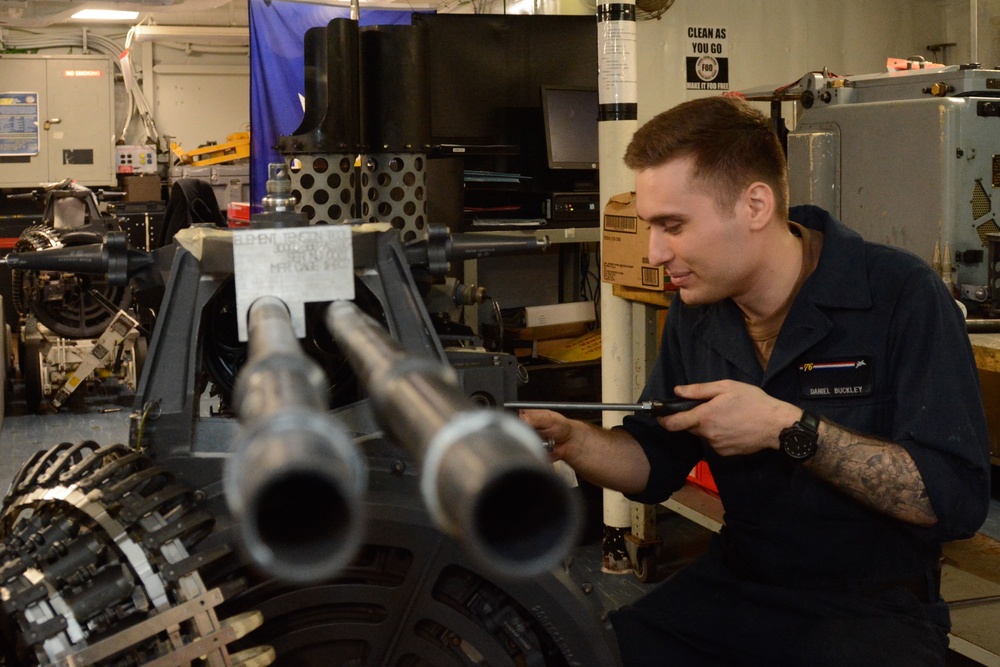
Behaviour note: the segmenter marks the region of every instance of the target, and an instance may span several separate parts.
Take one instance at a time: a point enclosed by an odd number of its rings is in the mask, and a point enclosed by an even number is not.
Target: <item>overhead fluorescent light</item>
[[[114,10],[104,9],[84,9],[72,15],[72,19],[83,20],[124,21],[131,21],[138,18],[139,12],[135,11]]]

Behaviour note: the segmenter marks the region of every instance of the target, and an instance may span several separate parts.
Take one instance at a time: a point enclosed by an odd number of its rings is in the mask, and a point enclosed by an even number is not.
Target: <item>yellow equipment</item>
[[[244,158],[250,158],[250,132],[239,132],[227,136],[227,142],[201,147],[186,153],[178,144],[171,142],[170,146],[172,151],[178,158],[182,164],[190,164],[196,166],[205,166],[235,161]]]

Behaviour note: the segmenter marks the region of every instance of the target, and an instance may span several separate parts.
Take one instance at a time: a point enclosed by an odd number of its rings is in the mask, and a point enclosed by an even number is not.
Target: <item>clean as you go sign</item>
[[[686,88],[696,90],[729,90],[729,82],[727,27],[692,27],[687,28],[686,51]]]

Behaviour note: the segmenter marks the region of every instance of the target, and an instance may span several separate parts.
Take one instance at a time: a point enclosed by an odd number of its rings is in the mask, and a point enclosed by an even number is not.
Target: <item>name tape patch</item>
[[[802,398],[845,398],[870,396],[874,389],[873,373],[869,358],[855,358],[842,360],[807,362],[799,365],[799,376]]]

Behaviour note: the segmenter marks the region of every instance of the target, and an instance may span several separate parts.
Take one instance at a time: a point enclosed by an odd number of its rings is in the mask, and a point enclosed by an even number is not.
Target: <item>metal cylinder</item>
[[[368,26],[360,34],[362,73],[362,136],[369,153],[362,158],[361,183],[362,218],[367,221],[389,222],[402,233],[404,241],[411,241],[424,232],[427,222],[426,165],[431,133],[430,99],[426,91],[426,32],[422,27],[406,25]]]
[[[386,330],[348,301],[333,302],[327,312],[327,325],[367,393],[377,422],[421,463],[420,484],[424,501],[437,527],[456,538],[481,567],[499,576],[520,577],[534,576],[555,566],[573,547],[582,516],[576,499],[548,462],[542,442],[533,430],[510,414],[476,407],[458,388],[453,370],[433,359],[412,355],[392,340]]]
[[[268,164],[268,179],[266,183],[266,190],[267,194],[262,200],[263,209],[267,212],[283,212],[291,210],[294,206],[295,200],[291,195],[291,183],[286,165],[282,163]]]
[[[266,196],[261,199],[263,211],[252,216],[249,226],[256,229],[273,229],[300,227],[308,225],[308,218],[302,211],[296,212],[295,208],[298,202],[291,189],[291,183],[288,166],[283,163],[270,163],[268,167],[268,179],[266,183]]]
[[[296,340],[286,306],[276,298],[264,297],[251,304],[248,316],[248,361],[236,381],[233,398],[242,426],[224,476],[226,496],[251,559],[274,576],[293,582],[313,582],[333,577],[348,563],[360,546],[364,523],[361,499],[365,484],[365,468],[350,435],[328,415],[326,378],[320,367],[304,354]]]
[[[302,213],[310,224],[337,224],[358,218],[356,198],[357,181],[355,166],[355,154],[323,154],[309,155],[303,154],[294,156],[289,159],[289,171],[292,182],[291,193],[298,203],[296,210]]]
[[[316,129],[324,118],[328,104],[327,91],[329,82],[328,75],[327,46],[328,26],[314,26],[306,30],[303,40],[303,57],[304,77],[303,96],[305,101],[302,120],[292,136],[306,134]]]
[[[135,585],[132,577],[122,565],[112,565],[98,574],[89,581],[87,586],[72,594],[66,596],[65,600],[77,621],[82,624],[102,612],[129,599],[133,592]]]
[[[966,319],[966,328],[968,333],[1000,333],[1000,319]]]
[[[337,18],[330,21],[322,33],[314,29],[307,32],[304,44],[304,58],[306,107],[302,122],[293,135],[278,137],[278,151],[283,154],[360,153],[361,147],[359,41],[357,21]]]
[[[74,540],[58,543],[49,549],[45,556],[46,563],[40,567],[48,578],[57,581],[61,581],[76,573],[89,568],[96,568],[100,560],[103,547],[94,534],[89,533]]]
[[[426,30],[420,26],[406,25],[367,26],[360,32],[361,60],[361,83],[362,137],[367,147],[374,152],[426,152],[430,149],[431,126],[430,99],[426,91]]]
[[[357,218],[355,160],[364,149],[361,134],[359,36],[357,20],[334,19],[324,28],[307,30],[304,46],[305,89],[306,99],[303,121],[293,135],[278,137],[278,151],[287,159],[291,180],[292,194],[298,203],[297,209],[311,223],[337,223]]]

